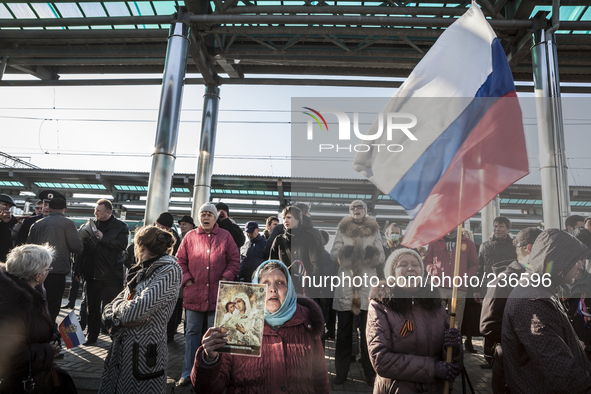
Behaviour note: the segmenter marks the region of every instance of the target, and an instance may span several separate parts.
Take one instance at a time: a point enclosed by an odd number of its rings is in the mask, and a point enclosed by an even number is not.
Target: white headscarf
[[[250,299],[245,292],[238,292],[234,294],[232,298],[232,302],[234,302],[238,299],[240,299],[244,302],[245,308],[244,314],[247,315],[249,314],[251,306],[250,303]],[[237,313],[240,314],[240,312]]]

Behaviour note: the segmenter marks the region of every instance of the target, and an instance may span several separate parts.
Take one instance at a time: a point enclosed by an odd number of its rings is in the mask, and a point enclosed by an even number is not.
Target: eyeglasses
[[[350,207],[351,212],[352,211],[359,210],[363,210],[364,208],[364,206],[362,205],[357,205]]]
[[[45,273],[45,271],[49,272],[53,270],[53,268],[51,265],[50,267],[44,270]]]
[[[8,209],[2,209],[1,211],[0,209],[0,214],[6,214],[10,213],[10,210]]]

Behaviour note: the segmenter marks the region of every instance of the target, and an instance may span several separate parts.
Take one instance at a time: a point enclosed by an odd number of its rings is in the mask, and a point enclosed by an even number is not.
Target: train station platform
[[[108,335],[100,334],[97,346],[80,346],[66,351],[63,359],[56,361],[62,368],[70,373],[78,389],[80,394],[87,394],[96,393],[99,387],[102,374],[104,361],[108,353],[111,343]],[[371,393],[372,389],[365,385],[363,371],[359,360],[352,362],[348,380],[342,385],[334,385],[333,380],[335,373],[334,358],[335,340],[326,341],[325,354],[331,385],[331,394],[357,393]],[[476,394],[487,394],[492,393],[491,384],[491,370],[483,370],[478,366],[484,362],[482,354],[482,338],[473,338],[474,347],[478,350],[478,354],[465,353],[465,365],[467,373]],[[180,378],[184,355],[184,340],[181,324],[174,340],[168,344],[169,356],[167,393],[183,394],[192,392],[191,387],[176,387],[175,382]],[[462,391],[461,376],[455,380],[453,392],[460,392],[471,393],[470,389],[466,384],[466,391]],[[57,321],[60,322],[70,311],[69,309],[62,309]],[[77,313],[80,307],[80,299],[76,304]],[[67,299],[64,299],[62,305],[67,304]]]

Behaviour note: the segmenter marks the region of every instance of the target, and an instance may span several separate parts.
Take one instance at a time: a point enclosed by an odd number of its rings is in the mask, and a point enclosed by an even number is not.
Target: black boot
[[[471,337],[467,337],[465,342],[464,343],[465,348],[467,352],[472,353],[477,353],[477,352],[474,348],[472,343],[472,339]]]

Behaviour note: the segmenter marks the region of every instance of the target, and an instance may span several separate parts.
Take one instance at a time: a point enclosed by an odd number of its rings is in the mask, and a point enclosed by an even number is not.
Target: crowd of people
[[[463,370],[464,351],[475,353],[471,337],[484,336],[484,369],[492,369],[492,393],[591,392],[591,314],[586,305],[591,302],[591,219],[575,215],[566,220],[566,231],[528,227],[511,236],[511,221],[502,215],[493,221],[493,236],[478,248],[470,231],[457,235],[455,229],[437,241],[416,250],[403,247],[403,229],[393,222],[382,229],[363,200],[352,201],[348,215],[341,220],[329,249],[330,234],[314,227],[309,204],[295,203],[263,222],[249,221],[242,228],[231,218],[228,204],[203,203],[195,219],[185,215],[177,222],[181,233],[176,233],[174,216],[165,211],[154,222],[137,229],[131,243],[128,225],[114,216],[110,200],[97,200],[93,218],[77,229],[73,221],[67,218],[67,198],[56,190],[41,191],[34,216],[25,219],[12,216],[13,198],[0,193],[0,393],[76,392],[71,377],[53,362],[64,355],[56,323],[61,308],[73,308],[80,284],[84,288],[79,320],[86,330],[86,346],[96,346],[101,332],[110,335],[111,342],[98,392],[165,392],[168,363],[168,346],[184,319],[185,355],[178,386],[192,386],[196,393],[265,392],[328,393],[331,387],[325,358],[325,340],[336,338],[334,386],[343,385],[348,378],[351,361],[359,359],[366,383],[376,393],[441,393],[446,382],[452,383]],[[248,294],[236,291],[225,305],[227,316],[222,328],[214,325],[220,281],[266,285],[262,342],[245,319],[252,307]],[[262,350],[259,358],[221,352],[230,336],[243,338],[242,344],[254,344]],[[452,282],[443,279],[453,275],[457,263],[460,277],[481,278],[477,285],[465,281],[457,287],[455,301]],[[70,302],[61,307],[68,274],[73,277]],[[315,285],[328,276],[344,279],[336,288]],[[450,305],[454,304],[455,325],[450,327]],[[374,284],[344,278],[376,278]]]

